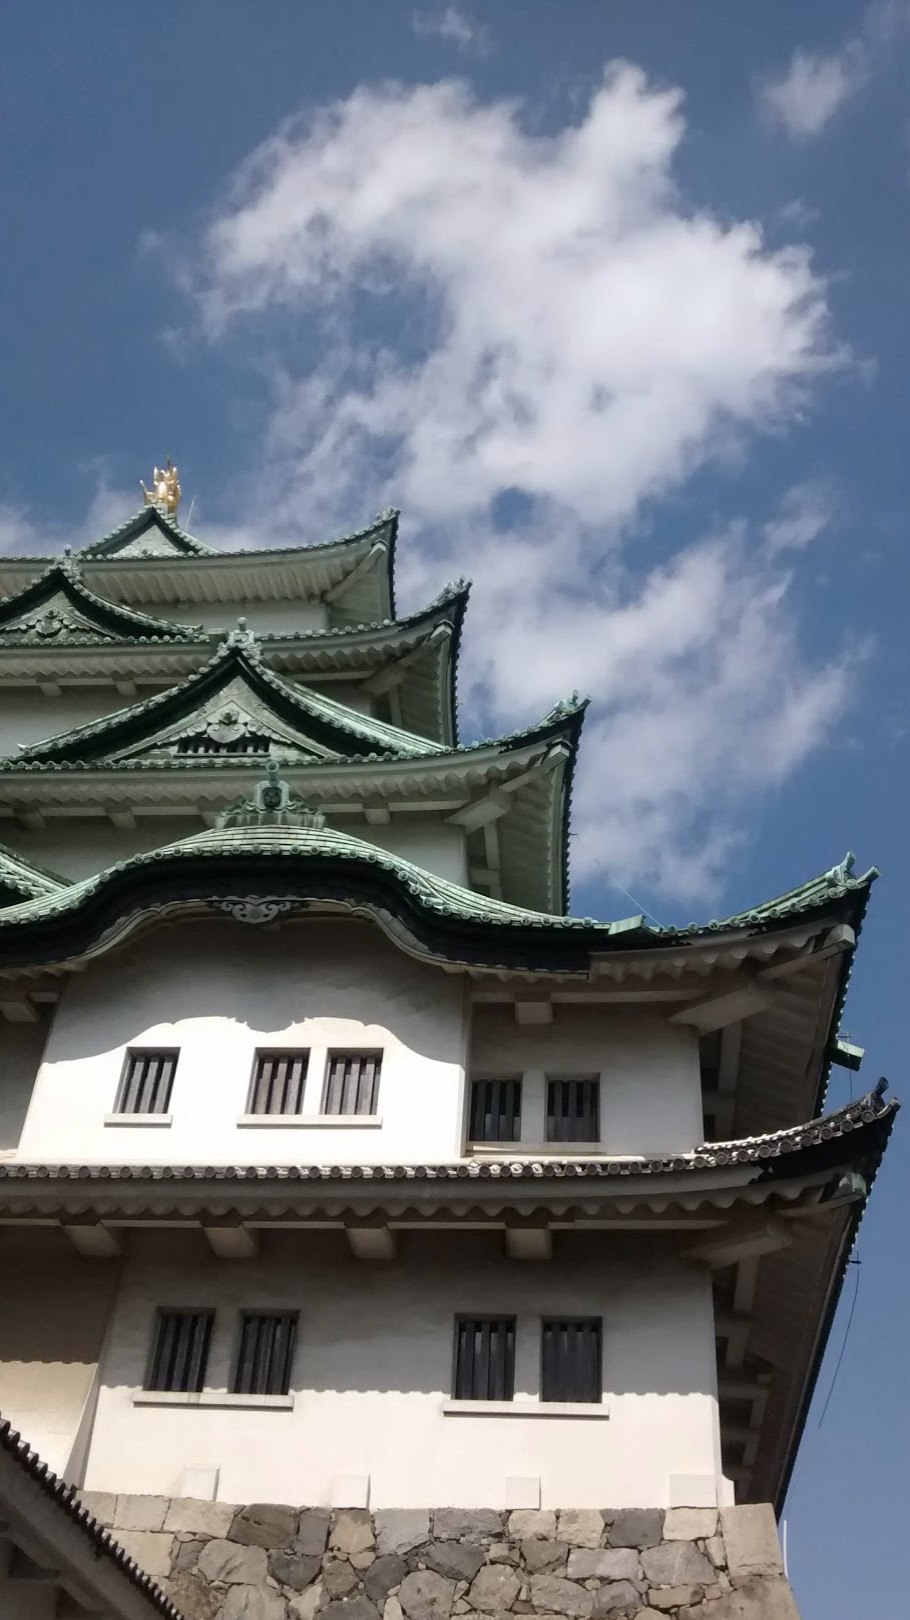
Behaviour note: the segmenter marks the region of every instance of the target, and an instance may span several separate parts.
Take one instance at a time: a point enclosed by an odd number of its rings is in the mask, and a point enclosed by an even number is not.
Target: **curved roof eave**
[[[41,575],[12,595],[0,600],[0,632],[4,623],[15,618],[58,592],[98,620],[114,627],[113,633],[120,632],[124,640],[129,641],[139,635],[145,640],[194,642],[207,639],[201,625],[185,625],[148,615],[122,604],[110,602],[90,589],[81,578],[74,560],[65,559],[53,561]],[[55,651],[55,642],[43,642],[43,650]],[[24,635],[21,639],[34,645],[34,637]],[[4,645],[10,645],[10,639],[4,636]]]

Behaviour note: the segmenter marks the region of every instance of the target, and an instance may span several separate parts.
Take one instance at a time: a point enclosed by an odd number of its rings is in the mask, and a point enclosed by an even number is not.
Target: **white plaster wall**
[[[418,1240],[397,1262],[369,1265],[326,1243],[321,1257],[312,1239],[270,1263],[127,1264],[106,1353],[85,1485],[103,1491],[176,1494],[186,1465],[218,1468],[221,1500],[328,1503],[336,1476],[369,1474],[371,1507],[504,1507],[507,1475],[539,1477],[542,1507],[658,1506],[668,1504],[671,1474],[715,1476],[717,1426],[712,1307],[707,1277],[697,1269],[650,1254],[622,1259],[605,1247],[586,1260],[533,1264],[497,1259],[492,1240],[457,1240],[441,1265],[439,1238]],[[539,1316],[545,1314],[602,1315],[604,1394],[610,1418],[443,1414],[442,1406],[451,1394],[454,1316],[460,1312],[517,1314],[516,1400],[539,1399]],[[240,1306],[300,1310],[293,1379],[294,1410],[136,1406],[132,1396],[143,1384],[157,1304],[213,1307],[217,1310],[207,1386],[227,1388]]]
[[[3,1307],[0,1311],[0,1411],[26,1438],[45,1463],[65,1478],[96,1372],[120,1270],[110,1262],[86,1261],[10,1257],[4,1246],[2,1253]]]
[[[463,828],[421,815],[394,814],[386,826],[374,826],[338,817],[335,824],[339,828],[400,856],[449,881],[465,885],[467,881],[466,835]]]
[[[205,630],[236,630],[238,617],[245,616],[248,628],[263,635],[285,632],[321,630],[329,627],[326,604],[297,600],[243,603],[210,603],[164,604],[153,615],[181,624],[201,625]]]
[[[81,1162],[286,1163],[447,1160],[460,1155],[464,1100],[465,1018],[462,982],[405,956],[369,924],[302,920],[272,932],[229,920],[175,924],[141,939],[121,954],[104,956],[66,985],[53,1022],[19,1147],[23,1160],[77,1159]],[[319,1116],[327,1050],[381,1050],[383,1058],[378,1100],[379,1125],[243,1126],[255,1050],[301,1046],[311,1051],[303,1114]],[[105,1116],[113,1111],[127,1046],[179,1047],[169,1126],[105,1125]]]
[[[105,814],[94,817],[48,817],[44,829],[24,829],[14,820],[0,820],[0,839],[26,858],[47,869],[74,880],[95,874],[135,854],[158,848],[204,830],[204,824],[199,816],[150,815],[137,817],[134,829],[116,828]]]
[[[17,1148],[30,1101],[35,1080],[41,1062],[46,1035],[46,1027],[42,1021],[31,1023],[9,1023],[4,1020],[0,1025],[0,1157],[10,1154]]]
[[[20,743],[27,745],[65,733],[77,726],[111,714],[162,689],[158,686],[140,686],[135,699],[128,699],[119,694],[112,684],[62,687],[60,697],[45,697],[35,684],[32,688],[0,687],[0,756],[18,757]]]
[[[523,1076],[522,1142],[530,1146],[545,1141],[545,1078],[563,1075],[600,1075],[600,1140],[610,1155],[681,1153],[699,1145],[703,1137],[702,1100],[697,1038],[692,1030],[669,1025],[656,1012],[636,1013],[605,1008],[556,1006],[550,1025],[518,1025],[512,1007],[492,1005],[475,1007],[468,1069],[472,1077]]]

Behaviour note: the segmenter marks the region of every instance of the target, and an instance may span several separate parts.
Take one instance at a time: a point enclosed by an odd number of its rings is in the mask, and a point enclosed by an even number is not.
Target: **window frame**
[[[308,1046],[296,1048],[285,1048],[257,1047],[254,1053],[246,1104],[246,1117],[260,1119],[299,1119],[304,1113],[304,1102],[313,1048]],[[296,1110],[276,1112],[255,1109],[256,1092],[260,1083],[257,1070],[263,1059],[292,1059],[304,1058],[303,1074],[300,1078],[299,1106]]]
[[[294,1308],[242,1306],[238,1312],[228,1386],[228,1393],[233,1396],[270,1397],[290,1394],[295,1361],[299,1340],[299,1309]],[[287,1356],[286,1387],[280,1390],[246,1390],[237,1388],[245,1322],[251,1318],[285,1320],[291,1322],[291,1341]]]
[[[180,1053],[180,1047],[131,1046],[126,1047],[120,1078],[115,1096],[113,1114],[119,1118],[153,1118],[169,1114]],[[142,1057],[173,1058],[173,1063],[162,1108],[154,1109],[127,1109],[123,1107],[131,1077],[131,1066],[134,1060]]]
[[[455,1312],[453,1327],[451,1382],[452,1400],[468,1403],[499,1402],[510,1405],[515,1400],[515,1378],[517,1355],[518,1316],[513,1313],[504,1315],[491,1312],[466,1312]],[[510,1393],[506,1396],[476,1395],[461,1395],[457,1393],[458,1386],[460,1330],[462,1325],[469,1324],[494,1323],[511,1328],[511,1366],[506,1369],[510,1374]]]
[[[582,1405],[594,1407],[604,1403],[603,1374],[603,1315],[577,1315],[566,1313],[554,1314],[542,1314],[539,1318],[539,1356],[538,1381],[539,1399],[542,1404],[553,1405]],[[595,1398],[589,1399],[574,1394],[567,1396],[556,1396],[545,1391],[544,1336],[547,1325],[557,1323],[571,1324],[576,1326],[595,1327],[597,1331],[598,1392]]]
[[[544,1098],[544,1137],[547,1145],[559,1147],[575,1143],[591,1146],[599,1144],[602,1140],[601,1102],[602,1080],[601,1073],[575,1074],[552,1074],[548,1072],[544,1076],[545,1091]],[[551,1136],[549,1130],[551,1116],[550,1105],[550,1087],[571,1084],[592,1086],[595,1103],[594,1134],[590,1136]]]
[[[496,1075],[484,1074],[471,1076],[468,1100],[468,1119],[467,1140],[471,1143],[482,1143],[486,1145],[501,1143],[513,1145],[522,1141],[522,1134],[524,1095],[524,1076],[522,1072],[516,1072],[508,1075]],[[515,1135],[511,1137],[478,1135],[473,1129],[475,1112],[474,1103],[476,1088],[489,1085],[508,1086],[514,1087],[517,1095],[517,1107],[515,1115]],[[500,1121],[503,1116],[501,1108],[499,1114]]]
[[[177,1393],[196,1394],[205,1389],[217,1311],[214,1306],[157,1305],[154,1309],[151,1334],[142,1389],[144,1393]],[[152,1379],[161,1348],[161,1339],[164,1320],[169,1317],[193,1317],[204,1321],[204,1342],[200,1368],[198,1385],[195,1389],[179,1390],[172,1385],[162,1386],[153,1384]]]
[[[371,1047],[365,1048],[331,1047],[326,1050],[324,1074],[320,1100],[320,1116],[325,1118],[370,1120],[377,1118],[377,1114],[384,1061],[384,1049]],[[350,1110],[329,1110],[328,1105],[330,1088],[333,1082],[332,1069],[333,1061],[340,1058],[348,1060],[373,1058],[375,1063],[372,1086],[371,1105],[368,1111]]]

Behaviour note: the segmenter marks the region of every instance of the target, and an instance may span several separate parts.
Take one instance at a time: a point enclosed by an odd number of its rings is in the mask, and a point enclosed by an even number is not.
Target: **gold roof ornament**
[[[140,484],[143,491],[145,506],[152,505],[165,510],[170,516],[176,516],[181,496],[181,488],[177,469],[168,458],[164,468],[154,467],[152,490],[148,490],[141,479]]]

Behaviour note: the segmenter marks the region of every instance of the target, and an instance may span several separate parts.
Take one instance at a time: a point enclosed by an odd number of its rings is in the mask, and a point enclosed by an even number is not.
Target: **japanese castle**
[[[418,613],[396,614],[396,512],[343,539],[293,548],[218,552],[180,527],[177,471],[167,465],[133,518],[82,551],[0,558],[0,1257],[0,1413],[157,1577],[167,1507],[118,1518],[115,1503],[292,1504],[357,1521],[446,1509],[494,1522],[587,1523],[593,1511],[690,1510],[710,1551],[710,1525],[735,1504],[782,1504],[856,1232],[895,1115],[883,1083],[846,1108],[825,1109],[831,1064],[857,1067],[860,1052],[838,1037],[850,969],[874,877],[844,862],[746,913],[677,930],[634,916],[601,922],[570,913],[567,854],[572,782],[585,704],[559,701],[535,726],[484,742],[459,741],[455,678],[468,586],[454,583]],[[610,1614],[594,1571],[572,1614]],[[358,1620],[378,1598],[334,1596]],[[370,1590],[362,1546],[347,1561]]]

